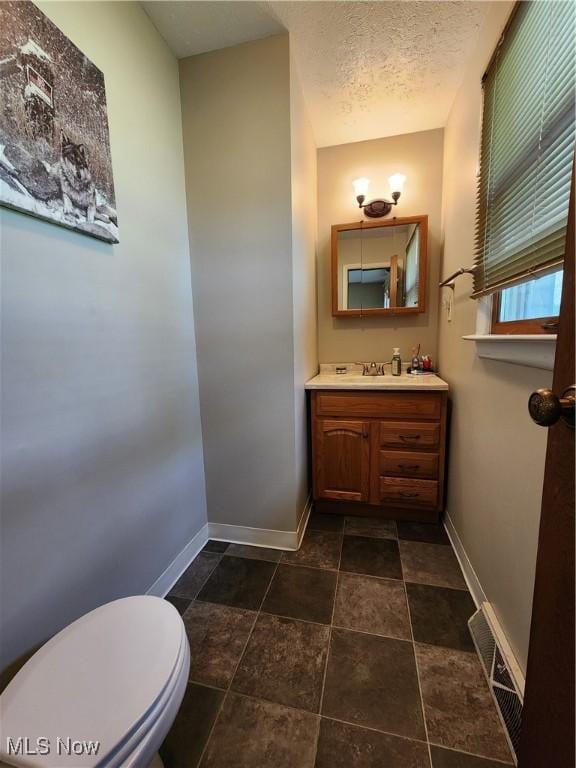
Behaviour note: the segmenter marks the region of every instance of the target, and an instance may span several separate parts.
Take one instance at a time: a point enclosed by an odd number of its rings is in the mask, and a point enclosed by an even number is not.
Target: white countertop
[[[436,375],[412,375],[404,373],[400,376],[392,376],[388,369],[385,375],[373,376],[364,376],[357,370],[349,370],[343,374],[335,373],[335,366],[326,366],[322,365],[320,373],[305,384],[305,390],[375,390],[446,391],[449,387],[447,383]]]

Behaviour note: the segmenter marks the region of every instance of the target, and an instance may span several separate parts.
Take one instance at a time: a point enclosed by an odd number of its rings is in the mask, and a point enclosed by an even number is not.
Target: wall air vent
[[[501,641],[494,627],[499,627],[489,603],[482,603],[481,608],[469,619],[469,628],[500,715],[511,748],[515,757],[519,748],[520,729],[523,699],[524,680],[507,644]]]

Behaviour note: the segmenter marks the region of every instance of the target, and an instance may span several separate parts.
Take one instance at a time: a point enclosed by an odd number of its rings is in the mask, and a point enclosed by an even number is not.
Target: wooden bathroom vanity
[[[312,418],[313,490],[317,510],[429,522],[438,521],[444,505],[444,488],[448,384],[436,376],[363,376],[356,374],[339,375],[324,371],[305,385],[311,392]]]

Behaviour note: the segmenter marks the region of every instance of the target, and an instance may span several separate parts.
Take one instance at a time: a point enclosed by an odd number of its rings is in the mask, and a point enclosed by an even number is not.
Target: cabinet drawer
[[[437,449],[439,446],[440,430],[440,424],[385,422],[380,423],[380,445],[382,448],[423,449]]]
[[[380,502],[385,503],[402,506],[421,507],[433,508],[437,506],[438,494],[438,482],[429,480],[419,480],[395,478],[380,478]]]
[[[380,451],[379,468],[380,475],[433,479],[438,478],[439,455],[435,453],[426,453],[391,451]]]
[[[315,392],[316,402],[316,414],[320,416],[367,417],[414,420],[425,419],[440,419],[442,406],[442,393],[378,392],[331,391],[325,390]]]

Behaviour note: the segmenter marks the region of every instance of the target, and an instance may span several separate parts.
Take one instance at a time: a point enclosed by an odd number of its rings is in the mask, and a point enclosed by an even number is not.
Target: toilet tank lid
[[[180,660],[185,636],[182,620],[174,607],[164,599],[148,596],[135,596],[108,603],[83,616],[54,636],[26,663],[0,696],[0,761],[19,766],[94,766],[123,741],[128,733],[143,721],[169,682]],[[96,753],[87,746],[82,754],[67,754],[75,741],[82,750],[82,742],[100,742]],[[19,743],[21,752],[30,753],[14,755]],[[34,749],[45,754],[30,754]]]

